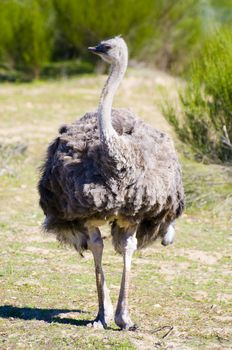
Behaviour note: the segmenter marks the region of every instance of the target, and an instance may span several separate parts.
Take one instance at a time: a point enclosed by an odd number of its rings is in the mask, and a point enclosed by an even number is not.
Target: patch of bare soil
[[[183,249],[179,249],[178,252],[179,255],[187,256],[190,259],[197,262],[200,262],[207,265],[212,265],[216,264],[220,258],[221,260],[222,254],[215,252],[211,254],[207,253],[203,251],[197,250]]]

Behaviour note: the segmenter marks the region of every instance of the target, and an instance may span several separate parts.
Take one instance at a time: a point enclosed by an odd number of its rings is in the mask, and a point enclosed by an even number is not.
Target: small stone
[[[155,309],[156,308],[160,308],[162,306],[159,304],[154,304]]]

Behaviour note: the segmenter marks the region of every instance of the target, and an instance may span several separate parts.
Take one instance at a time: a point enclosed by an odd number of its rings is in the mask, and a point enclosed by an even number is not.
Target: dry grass
[[[231,169],[223,167],[199,164],[182,156],[189,208],[177,225],[177,240],[174,246],[164,248],[159,243],[135,255],[133,265],[133,276],[130,294],[130,307],[133,318],[141,327],[135,332],[120,332],[113,323],[109,330],[98,331],[84,327],[95,315],[97,303],[92,257],[88,252],[83,260],[72,250],[59,246],[53,237],[43,236],[39,229],[42,219],[36,188],[38,177],[38,168],[48,143],[56,134],[57,127],[64,122],[68,122],[96,107],[99,92],[105,77],[86,76],[81,78],[54,82],[15,85],[7,84],[2,86],[0,96],[1,112],[0,147],[0,232],[1,238],[0,263],[0,349],[148,349],[230,349],[232,315],[230,314],[231,292],[231,275],[229,270],[231,261]],[[173,133],[156,106],[160,101],[164,86],[174,90],[175,81],[167,76],[146,70],[130,72],[115,101],[115,105],[129,107],[155,127]],[[106,276],[114,304],[118,295],[122,263],[122,258],[114,253],[110,241],[106,241],[104,261]]]

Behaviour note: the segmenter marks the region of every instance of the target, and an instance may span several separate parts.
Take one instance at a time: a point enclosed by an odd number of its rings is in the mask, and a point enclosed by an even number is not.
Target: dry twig
[[[160,327],[156,328],[153,332],[152,330],[152,333],[157,333],[165,329],[169,329],[168,330],[161,338],[163,339],[167,337],[171,332],[174,328],[173,326],[162,326],[164,327]]]

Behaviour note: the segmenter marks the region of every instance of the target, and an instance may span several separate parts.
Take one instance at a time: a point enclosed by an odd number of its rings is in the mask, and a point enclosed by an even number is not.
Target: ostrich
[[[127,69],[128,57],[128,48],[122,37],[117,37],[104,41],[95,47],[88,47],[89,51],[98,55],[111,66],[110,73],[102,91],[97,111],[87,113],[80,119],[69,125],[62,126],[59,131],[59,135],[49,146],[38,186],[40,197],[40,205],[45,213],[44,230],[55,233],[59,241],[72,245],[80,254],[87,249],[91,251],[94,259],[98,300],[98,313],[96,318],[91,324],[95,327],[106,327],[113,317],[113,310],[105,280],[102,265],[103,241],[99,227],[106,222],[110,224],[113,244],[116,251],[122,255],[124,264],[118,301],[114,318],[116,324],[122,329],[134,330],[135,326],[129,315],[128,306],[128,295],[131,265],[133,252],[150,244],[160,236],[163,245],[167,245],[173,242],[175,232],[173,224],[175,220],[182,213],[184,206],[184,198],[180,167],[172,141],[167,135],[151,127],[138,118],[130,111],[126,109],[112,109],[113,97]]]

